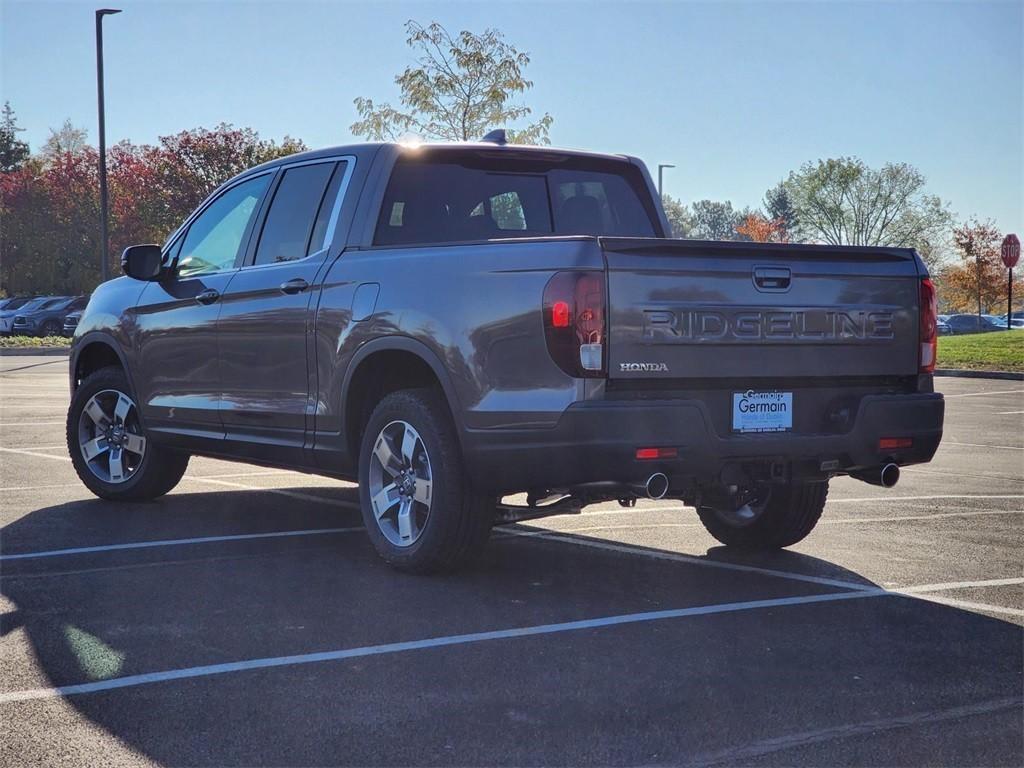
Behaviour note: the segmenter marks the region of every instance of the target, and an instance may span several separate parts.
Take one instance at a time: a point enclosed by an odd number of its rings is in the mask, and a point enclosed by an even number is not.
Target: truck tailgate
[[[911,375],[917,373],[919,278],[917,262],[911,250],[884,248],[846,248],[722,242],[600,238],[608,270],[608,374],[611,379],[694,378],[749,378],[835,376]]]

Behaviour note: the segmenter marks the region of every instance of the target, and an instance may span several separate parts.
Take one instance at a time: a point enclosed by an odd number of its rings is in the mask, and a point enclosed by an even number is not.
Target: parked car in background
[[[61,297],[50,297],[37,304],[32,302],[25,305],[14,317],[11,332],[16,335],[49,336],[61,333],[66,315],[71,311],[84,309],[88,301],[86,296],[73,297],[63,296]]]
[[[66,316],[63,324],[62,335],[66,337],[72,337],[83,313],[82,309],[77,311],[71,312]]]
[[[1017,329],[1024,328],[1024,312],[1013,312],[1010,321],[1010,327],[1013,329]],[[1005,327],[1006,325],[1007,315],[1005,314],[1000,317],[1000,324]]]
[[[982,317],[990,322],[997,329],[1002,330],[1006,330],[1006,320],[1005,316],[1000,316],[989,314],[983,314]]]
[[[14,324],[14,316],[38,306],[51,298],[47,296],[20,296],[12,299],[7,299],[4,305],[0,307],[0,335],[7,336],[11,334],[11,328]]]
[[[947,324],[952,334],[966,334],[996,331],[1001,329],[995,323],[991,321],[985,316],[981,316],[974,314],[955,314],[948,317]]]
[[[20,297],[9,297],[0,299],[0,311],[16,309],[23,305],[33,297],[22,296]]]
[[[948,316],[940,316],[936,323],[936,330],[939,335],[947,335],[951,334],[951,330],[949,325],[947,321]]]

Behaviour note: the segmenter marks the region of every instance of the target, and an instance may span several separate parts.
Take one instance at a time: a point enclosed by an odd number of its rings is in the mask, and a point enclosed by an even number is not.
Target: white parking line
[[[951,445],[967,447],[976,447],[996,449],[1024,451],[1024,447],[984,444],[979,444],[959,442],[944,439],[940,445]]]
[[[1024,414],[1024,410],[1017,410],[1019,411],[997,412],[996,415],[1019,415]]]
[[[1017,515],[1024,514],[1024,510],[966,510],[962,512],[940,513],[924,515],[911,515],[880,517],[848,518],[822,518],[818,525],[898,522],[993,515]],[[538,537],[550,532],[579,534],[600,531],[627,530],[647,530],[661,528],[703,528],[701,522],[655,522],[651,523],[641,521],[631,524],[599,525],[553,529],[549,531],[531,531],[519,534],[525,537]]]
[[[63,686],[12,691],[0,694],[0,704],[71,696],[164,682],[260,669],[301,665],[499,640],[512,639],[708,615],[889,596],[917,598],[919,594],[948,586],[943,584],[912,586],[900,592],[875,587],[825,594],[717,604],[686,608],[627,614],[542,625],[472,633],[330,651],[272,657],[183,668]],[[1024,613],[996,606],[973,604],[984,610],[996,609],[1016,615]],[[937,596],[923,595],[921,599],[945,600]],[[994,580],[1001,583],[1007,580]]]
[[[0,703],[6,703],[71,696],[162,682],[276,667],[293,666],[499,640],[511,639],[724,613],[879,597],[887,594],[883,589],[865,590],[729,603],[659,611],[616,615],[599,618],[439,637],[330,651],[254,659],[133,675],[81,684],[13,691],[0,694]]]
[[[690,765],[711,766],[725,763],[731,765],[752,764],[756,758],[795,748],[800,748],[863,735],[875,735],[888,731],[911,727],[919,727],[947,721],[959,721],[969,717],[1021,708],[1021,697],[1014,696],[940,710],[845,724],[821,729],[793,733],[771,738],[752,744],[734,747],[711,753],[705,753],[695,756]],[[797,761],[782,760],[783,764]]]
[[[66,421],[41,421],[19,422],[4,422],[0,421],[0,427],[15,427],[38,426],[60,425],[64,425]]]
[[[944,394],[945,399],[991,395],[1016,394],[1024,393],[1024,389],[1016,389],[1012,390],[1004,390],[949,394]]]
[[[172,546],[247,540],[348,533],[362,531],[362,527],[309,529],[246,534],[241,534],[135,542],[22,553],[0,555],[0,561],[42,558],[90,553]]]
[[[583,539],[556,531],[541,533],[502,529],[513,537],[544,539],[632,555],[642,555],[654,559],[688,563],[712,568],[764,575],[827,586],[835,586],[858,591],[875,589],[874,585],[797,573],[698,557],[675,552],[656,550],[619,543]]]

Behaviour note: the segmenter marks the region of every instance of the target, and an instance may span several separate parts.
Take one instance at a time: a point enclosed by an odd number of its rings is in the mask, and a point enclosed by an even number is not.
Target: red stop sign
[[[1020,241],[1016,234],[1008,234],[1002,242],[1001,251],[1001,257],[1003,262],[1006,267],[1012,269],[1017,265],[1020,257]]]

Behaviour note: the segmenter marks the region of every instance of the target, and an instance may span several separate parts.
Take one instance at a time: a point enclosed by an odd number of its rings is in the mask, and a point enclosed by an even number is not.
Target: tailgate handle
[[[755,267],[753,271],[753,279],[755,286],[758,290],[769,292],[781,292],[789,290],[791,283],[791,270],[786,267]]]

